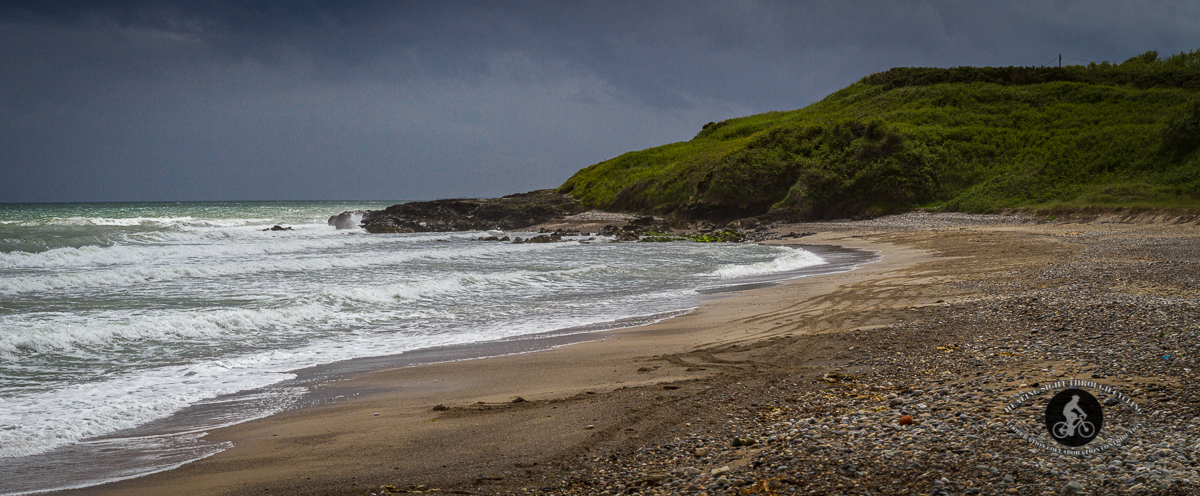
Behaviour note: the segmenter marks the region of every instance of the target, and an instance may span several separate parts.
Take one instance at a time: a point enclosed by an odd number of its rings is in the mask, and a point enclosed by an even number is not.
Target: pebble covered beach
[[[473,491],[548,494],[1194,494],[1200,490],[1200,429],[1196,355],[1200,342],[1200,244],[1194,226],[1095,221],[1077,225],[1030,217],[911,214],[863,222],[826,223],[776,228],[775,234],[806,230],[914,244],[964,258],[925,268],[936,281],[914,290],[924,295],[943,294],[932,304],[895,309],[884,325],[854,326],[853,318],[820,335],[791,335],[755,345],[707,350],[723,373],[706,380],[661,386],[649,408],[695,411],[695,421],[654,426],[645,444],[615,443],[612,449],[578,460],[579,466],[536,487],[478,485]],[[1141,406],[1139,414],[1101,393],[1113,430],[1141,424],[1122,444],[1083,457],[1055,453],[1018,436],[1010,426],[1036,426],[1041,411],[1004,412],[1017,395],[1068,378],[1113,386]],[[1003,226],[1014,226],[1027,235],[1028,249],[965,267],[974,243],[984,250],[1005,248],[998,238],[1012,236]],[[944,231],[945,238],[929,237],[929,231]]]

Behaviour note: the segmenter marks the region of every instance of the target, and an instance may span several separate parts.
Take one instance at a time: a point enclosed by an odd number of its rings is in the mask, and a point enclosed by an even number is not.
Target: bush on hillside
[[[1162,140],[1162,151],[1170,156],[1172,160],[1178,161],[1200,147],[1200,100],[1193,100],[1187,108],[1176,114],[1167,122]]]
[[[879,118],[865,121],[845,120],[826,126],[814,126],[797,133],[805,138],[795,150],[802,158],[798,177],[783,199],[774,206],[774,215],[783,217],[820,218],[884,214],[930,200],[938,188],[938,173],[928,160],[911,145],[911,140]]]

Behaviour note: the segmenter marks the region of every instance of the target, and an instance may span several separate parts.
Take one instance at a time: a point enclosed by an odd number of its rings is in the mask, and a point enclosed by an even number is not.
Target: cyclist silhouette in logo
[[[1072,395],[1071,401],[1064,407],[1063,414],[1066,420],[1055,424],[1053,430],[1053,435],[1060,439],[1074,436],[1077,428],[1080,436],[1086,437],[1090,437],[1094,430],[1094,426],[1091,422],[1085,421],[1087,415],[1078,404],[1080,397],[1077,395]]]

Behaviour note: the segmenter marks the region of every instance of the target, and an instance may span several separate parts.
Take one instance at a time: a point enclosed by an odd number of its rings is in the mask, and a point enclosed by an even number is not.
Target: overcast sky
[[[1042,65],[1078,59],[1119,61],[1153,48],[1164,54],[1200,48],[1200,3],[1193,1],[737,1],[625,2],[175,1],[93,0],[0,2],[0,202],[61,201],[359,199],[393,200],[498,195],[558,186],[576,170],[628,151],[689,139],[707,122],[767,111],[798,109],[871,73],[897,66],[977,66]]]

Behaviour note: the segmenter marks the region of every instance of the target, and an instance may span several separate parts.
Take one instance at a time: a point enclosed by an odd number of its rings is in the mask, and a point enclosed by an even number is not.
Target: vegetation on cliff
[[[578,171],[558,189],[592,208],[715,219],[761,216],[795,219],[878,215],[922,206],[979,213],[1018,207],[1146,206],[1196,208],[1200,203],[1200,75],[1200,50],[1162,58],[1150,51],[1121,63],[1063,67],[899,68],[872,75],[805,108],[786,112],[774,112],[707,124],[692,140],[629,153]]]

